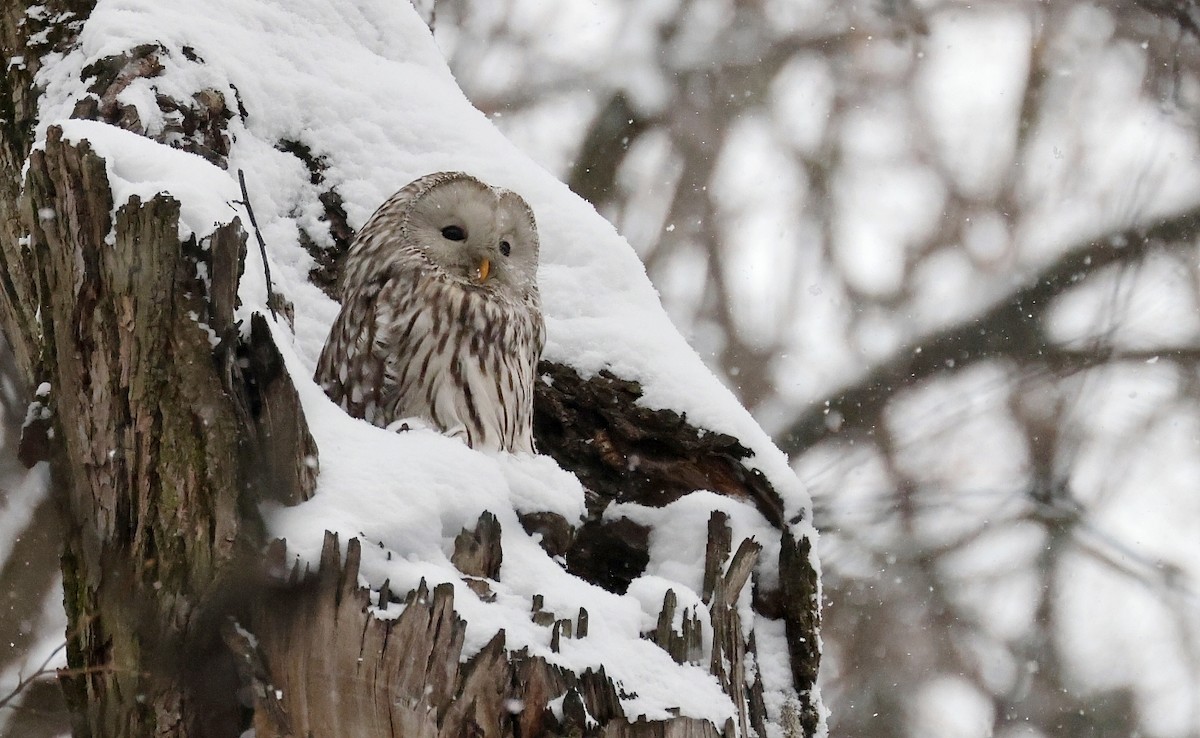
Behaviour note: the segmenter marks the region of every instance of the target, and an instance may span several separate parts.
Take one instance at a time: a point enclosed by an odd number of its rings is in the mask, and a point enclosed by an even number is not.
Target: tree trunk
[[[784,618],[797,700],[783,709],[785,735],[814,736],[820,722],[813,694],[817,663],[817,580],[806,539],[794,537],[779,498],[765,478],[744,463],[751,453],[732,438],[693,427],[674,412],[641,408],[639,386],[606,373],[585,381],[567,366],[542,365],[554,382],[538,384],[536,432],[539,446],[585,482],[593,520],[577,529],[549,514],[521,520],[578,576],[620,593],[645,565],[647,533],[600,522],[604,507],[623,500],[660,507],[698,488],[742,498],[778,527],[783,542],[779,591],[762,591],[750,575],[762,547],[734,540],[719,513],[710,521],[705,593],[715,639],[708,667],[739,709],[737,717],[720,726],[689,718],[628,722],[616,686],[603,671],[576,674],[505,646],[504,632],[463,662],[463,622],[455,612],[451,586],[395,594],[357,587],[359,541],[328,540],[318,571],[283,572],[282,544],[269,557],[256,505],[267,498],[294,505],[314,490],[316,450],[292,383],[260,315],[245,332],[233,320],[247,237],[237,220],[201,240],[179,238],[179,203],[164,195],[114,205],[104,161],[85,143],[71,144],[53,127],[38,151],[31,146],[37,94],[32,82],[40,54],[69,47],[91,5],[53,1],[37,22],[9,3],[1,22],[6,58],[23,57],[5,75],[4,116],[0,320],[38,402],[52,410],[49,421],[28,425],[21,446],[28,461],[48,460],[66,523],[63,562],[69,669],[60,674],[77,736],[235,736],[252,724],[258,736],[704,736],[765,734],[766,714],[754,647],[732,603],[751,585],[757,616]],[[116,94],[129,75],[155,75],[157,47],[139,47],[95,65],[95,97],[79,101],[75,113],[144,134],[135,111],[120,107]],[[171,143],[224,165],[229,104],[215,92],[182,101],[160,99],[186,122]],[[487,515],[456,541],[454,563],[481,593],[499,573],[499,523]],[[671,629],[674,601],[668,592],[658,628],[645,635],[681,662],[701,660],[699,621],[685,619],[682,633]],[[547,613],[535,596],[530,616],[560,639],[587,637],[589,613]],[[372,607],[404,608],[396,620],[379,620]],[[320,262],[333,269],[337,253]]]

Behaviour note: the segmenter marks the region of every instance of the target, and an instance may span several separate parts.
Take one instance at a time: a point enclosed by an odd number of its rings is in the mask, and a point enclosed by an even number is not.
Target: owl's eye
[[[500,251],[506,257],[510,255],[511,250],[511,246],[509,242],[502,240],[499,245]]]
[[[468,235],[462,227],[455,225],[444,227],[441,231],[442,236],[448,240],[455,241],[464,241]]]

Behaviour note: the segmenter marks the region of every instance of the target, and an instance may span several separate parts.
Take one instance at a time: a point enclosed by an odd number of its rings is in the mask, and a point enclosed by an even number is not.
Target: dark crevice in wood
[[[301,228],[299,232],[300,243],[317,264],[309,272],[309,280],[332,298],[338,299],[337,282],[341,262],[349,248],[354,236],[354,230],[348,225],[348,218],[341,195],[333,187],[320,190],[318,197],[323,209],[320,219],[328,224],[328,234],[333,246],[322,245],[306,230]],[[309,183],[321,189],[325,184],[325,171],[329,168],[325,158],[315,154],[309,146],[299,140],[283,139],[275,147],[294,156],[302,162],[309,173]]]
[[[592,494],[589,505],[593,514],[601,512],[610,502],[632,502],[660,508],[700,488],[752,503],[773,525],[784,526],[782,502],[763,474],[743,463],[753,453],[732,436],[702,429],[688,423],[687,417],[670,410],[652,409],[639,404],[642,393],[640,385],[603,371],[587,380],[565,365],[544,361],[539,364],[540,382],[536,383],[534,429],[538,448],[575,474]]]
[[[265,316],[256,312],[252,317],[249,338],[238,343],[237,365],[254,431],[252,442],[248,445],[251,455],[247,460],[248,467],[254,474],[258,498],[290,505],[309,499],[315,490],[319,471],[319,451],[305,420],[298,393],[275,343]]]
[[[580,527],[567,554],[567,571],[614,593],[624,594],[632,580],[642,575],[649,561],[649,528],[622,518],[614,521],[589,521]]]

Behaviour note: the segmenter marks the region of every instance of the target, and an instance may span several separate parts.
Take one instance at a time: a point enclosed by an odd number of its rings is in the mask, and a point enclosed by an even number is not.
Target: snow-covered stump
[[[6,40],[28,34],[27,65],[9,64],[7,79],[16,125],[4,142],[4,165],[15,175],[28,158],[24,189],[5,191],[1,318],[33,386],[46,382],[53,422],[29,428],[28,458],[51,456],[72,524],[64,563],[71,628],[67,688],[81,731],[97,735],[223,735],[252,723],[261,735],[392,735],[815,736],[823,726],[816,692],[818,593],[809,503],[784,459],[670,325],[629,246],[560,184],[513,152],[456,89],[425,29],[402,3],[370,4],[374,17],[347,19],[318,0],[288,4],[202,0],[195,6],[129,0],[121,6],[83,4],[69,12],[53,2],[1,23]],[[550,340],[537,385],[535,432],[542,456],[487,456],[423,429],[393,435],[344,416],[307,377],[336,307],[326,296],[341,253],[370,208],[410,176],[450,165],[505,177],[532,200],[544,239],[542,279]],[[247,199],[254,199],[265,245],[246,251]],[[276,545],[265,573],[263,546],[271,536],[287,536],[288,548]],[[352,105],[335,97],[358,88],[368,96]],[[372,68],[374,81],[330,70]],[[277,277],[273,301],[263,275],[268,261]],[[235,186],[238,166],[246,168],[249,195]],[[256,27],[266,43],[241,35]]]
[[[698,612],[683,615],[681,632],[672,628],[678,596],[668,589],[656,628],[642,635],[667,651],[678,664],[691,663],[709,669],[738,710],[723,726],[684,717],[629,722],[622,708],[619,687],[601,670],[578,674],[528,654],[527,649],[507,651],[503,628],[480,651],[466,659],[463,649],[466,624],[454,610],[454,587],[442,584],[431,593],[425,582],[398,598],[385,583],[375,592],[358,584],[362,554],[361,541],[350,538],[344,563],[336,535],[326,534],[318,571],[287,570],[284,542],[274,544],[271,568],[284,574],[271,595],[257,604],[248,628],[229,627],[225,638],[238,657],[243,681],[252,688],[257,735],[477,736],[545,735],[644,736],[766,736],[768,720],[753,633],[747,640],[737,605],[763,547],[745,538],[730,557],[731,534],[727,516],[716,511],[709,520],[704,590],[712,642],[710,659],[703,659],[703,630]],[[456,539],[453,559],[474,594],[488,600],[495,597],[486,581],[500,579],[500,528],[495,516],[485,512],[474,531],[464,529]],[[590,616],[581,608],[573,620],[545,610],[543,595],[534,595],[529,617],[535,624],[551,630],[551,650],[558,653],[562,639],[587,638]],[[795,723],[785,736],[804,736],[801,706],[787,708],[786,720]]]
[[[39,359],[34,380],[47,383],[53,415],[52,467],[68,525],[62,569],[70,629],[67,644],[71,671],[61,679],[80,732],[95,735],[192,735],[201,724],[233,728],[238,720],[231,660],[218,645],[216,619],[240,593],[245,578],[236,562],[250,551],[242,510],[245,476],[243,412],[228,380],[234,375],[233,312],[244,235],[235,221],[200,240],[179,241],[179,203],[165,196],[122,203],[111,221],[112,199],[105,162],[85,144],[70,145],[52,128],[42,149],[31,153],[22,202],[23,224],[30,236],[22,259],[5,263],[10,280],[23,284],[35,300],[25,305],[41,332],[26,345]]]
[[[761,735],[766,735],[760,689],[757,707],[749,706],[739,730],[731,718],[720,732],[711,722],[681,717],[664,720],[626,719],[617,687],[602,669],[576,674],[523,651],[507,651],[502,630],[471,658],[462,659],[466,624],[454,611],[454,587],[441,584],[431,592],[425,584],[397,598],[385,586],[376,592],[357,585],[362,553],[359,539],[350,539],[343,562],[337,537],[327,533],[318,571],[313,573],[294,568],[285,574],[274,592],[259,601],[251,618],[253,631],[232,622],[223,631],[252,697],[256,736],[422,737],[579,735],[633,738],[710,738],[749,735],[747,719]],[[729,643],[742,643],[736,612],[726,607],[717,618]],[[744,644],[738,657],[714,648],[713,669],[722,671],[732,668],[740,678]],[[718,597],[734,592],[737,578],[744,582],[749,569],[733,567],[717,584]],[[283,545],[276,545],[274,567],[286,568]],[[550,617],[541,624],[558,629],[570,621]],[[536,604],[530,616],[536,621],[539,611]]]

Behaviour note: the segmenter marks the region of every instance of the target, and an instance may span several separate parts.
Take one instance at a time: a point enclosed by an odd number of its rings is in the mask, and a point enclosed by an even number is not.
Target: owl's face
[[[519,299],[535,289],[539,244],[531,209],[522,198],[511,191],[491,187],[468,175],[460,174],[435,184],[420,194],[410,205],[404,225],[407,240],[423,251],[427,258],[453,278],[488,288],[506,291]]]

